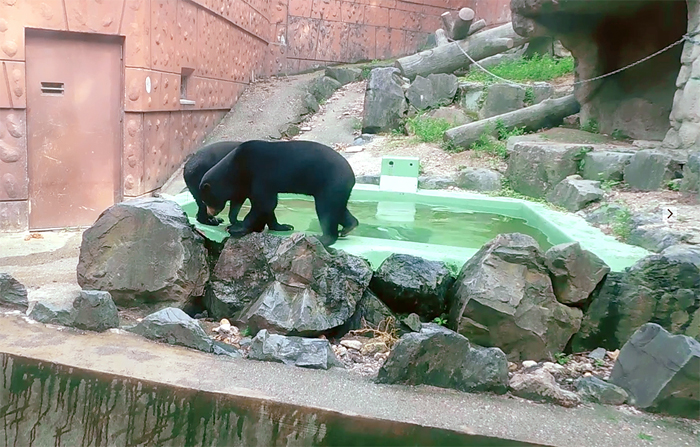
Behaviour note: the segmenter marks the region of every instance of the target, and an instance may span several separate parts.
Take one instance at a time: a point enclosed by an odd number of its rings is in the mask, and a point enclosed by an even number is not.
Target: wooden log
[[[496,123],[500,120],[508,130],[518,127],[525,127],[525,131],[534,131],[559,125],[566,117],[579,112],[580,106],[573,94],[557,99],[549,99],[535,105],[507,113],[460,126],[447,130],[443,136],[443,140],[457,147],[469,148],[475,142],[485,133],[497,137]]]
[[[445,30],[441,29],[437,29],[435,32],[436,42],[436,46],[440,46],[449,44],[449,40],[445,31]]]
[[[469,29],[469,35],[472,35],[486,27],[486,22],[483,18],[479,20],[472,23]]]
[[[443,28],[447,34],[449,36],[453,27],[455,19],[454,19],[452,11],[447,11],[442,14],[441,15],[441,20],[443,24]]]
[[[470,28],[473,21],[475,17],[475,14],[473,10],[469,8],[461,8],[454,18],[454,22],[452,27],[450,36],[449,37],[453,40],[460,40],[464,39],[468,37]]]
[[[504,52],[516,46],[520,46],[527,42],[530,38],[522,37],[514,32],[511,22],[501,26],[486,30],[460,41],[454,42],[399,59],[395,62],[395,66],[401,71],[402,75],[412,80],[418,75],[425,76],[432,73],[452,73],[457,70],[467,68],[471,63],[460,47],[473,59],[478,60]]]

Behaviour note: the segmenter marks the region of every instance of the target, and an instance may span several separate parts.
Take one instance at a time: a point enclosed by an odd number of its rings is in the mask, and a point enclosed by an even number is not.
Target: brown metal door
[[[121,41],[111,36],[27,30],[26,57],[29,198],[30,202],[29,229],[44,229],[91,225],[101,212],[119,200],[121,166],[120,159],[122,139],[121,132],[122,80]]]

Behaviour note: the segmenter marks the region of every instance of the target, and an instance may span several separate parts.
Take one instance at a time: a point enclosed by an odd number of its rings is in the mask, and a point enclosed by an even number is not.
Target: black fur
[[[183,168],[183,175],[187,188],[195,200],[198,206],[197,221],[205,225],[218,226],[224,219],[208,216],[206,209],[206,205],[202,202],[199,191],[199,187],[202,179],[208,170],[214,166],[241,143],[237,141],[221,141],[204,146],[188,159]],[[232,205],[230,209],[229,216],[232,225],[237,224],[237,217],[241,206],[235,207]]]
[[[249,197],[252,209],[243,221],[243,228],[239,230],[228,228],[232,236],[241,236],[248,233],[262,231],[266,225],[273,231],[291,231],[293,226],[278,223],[274,211],[277,205],[278,193],[294,193],[314,196],[316,210],[323,232],[320,240],[326,247],[335,243],[339,235],[338,226],[343,226],[340,236],[345,236],[358,225],[358,221],[346,207],[355,182],[354,173],[347,160],[328,146],[309,141],[285,141],[269,142],[258,140],[252,140],[240,144],[236,150],[231,152],[205,174],[200,185],[200,198],[216,215],[223,209],[227,200],[239,207]]]

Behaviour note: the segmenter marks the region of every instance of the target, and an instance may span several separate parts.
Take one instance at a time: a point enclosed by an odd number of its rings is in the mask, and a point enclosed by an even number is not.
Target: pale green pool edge
[[[488,212],[526,220],[528,224],[543,232],[554,245],[569,242],[578,241],[583,248],[594,253],[609,265],[612,271],[621,271],[652,253],[642,248],[623,243],[595,228],[579,216],[554,210],[543,204],[512,198],[486,196],[481,194],[457,191],[419,190],[415,193],[380,191],[377,185],[356,184],[350,201],[381,201],[410,202],[466,208],[478,212]],[[350,235],[346,238],[340,239],[332,247],[368,259],[373,268],[377,268],[391,253],[409,254],[461,266],[479,250],[458,247],[361,237]],[[202,225],[195,220],[196,206],[189,192],[184,192],[175,196],[161,195],[166,199],[173,200],[185,210],[191,223],[209,239],[220,242],[228,236],[224,228]],[[284,194],[279,198],[301,198],[310,199],[309,197],[290,194]]]

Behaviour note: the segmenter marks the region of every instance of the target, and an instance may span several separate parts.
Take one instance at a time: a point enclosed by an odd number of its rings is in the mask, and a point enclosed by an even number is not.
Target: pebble
[[[341,345],[354,350],[359,351],[362,347],[363,346],[361,342],[356,340],[341,340],[340,343]]]
[[[587,357],[598,360],[603,360],[607,352],[604,348],[599,347],[594,350],[587,355]]]
[[[537,365],[537,362],[530,360],[526,360],[522,362],[522,364],[524,368],[528,368],[533,367]]]
[[[299,128],[301,129],[299,130],[304,131],[310,131],[313,129],[309,126],[304,126]]]

